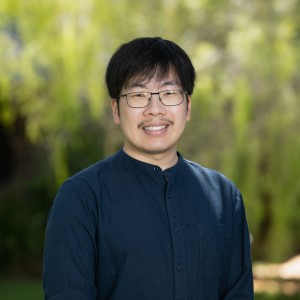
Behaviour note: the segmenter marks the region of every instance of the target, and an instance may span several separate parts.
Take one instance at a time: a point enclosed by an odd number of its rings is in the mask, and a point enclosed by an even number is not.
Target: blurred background
[[[192,118],[180,143],[179,150],[186,158],[222,172],[234,182],[243,193],[251,235],[257,299],[300,299],[299,283],[300,225],[300,137],[300,0],[252,0],[140,0],[87,0],[83,1],[63,0],[1,0],[0,5],[0,299],[42,299],[41,280],[44,231],[48,212],[58,187],[67,177],[118,150],[122,145],[122,136],[111,120],[110,102],[104,82],[105,69],[109,59],[119,45],[139,36],[160,36],[174,41],[187,51],[193,61],[198,76],[192,101],[193,107]]]

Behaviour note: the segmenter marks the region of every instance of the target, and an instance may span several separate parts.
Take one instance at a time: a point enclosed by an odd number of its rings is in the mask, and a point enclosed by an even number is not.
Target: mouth
[[[147,126],[143,127],[144,130],[152,132],[161,131],[167,128],[169,125],[162,125],[158,126]]]
[[[171,125],[172,125],[175,123],[169,119],[165,118],[163,118],[157,121],[153,120],[145,120],[138,124],[138,128],[141,128],[145,130],[153,131],[157,131],[165,129]]]
[[[150,136],[156,137],[163,136],[167,132],[169,127],[173,124],[173,122],[169,120],[161,120],[157,122],[142,122],[139,126],[143,131],[145,133]]]

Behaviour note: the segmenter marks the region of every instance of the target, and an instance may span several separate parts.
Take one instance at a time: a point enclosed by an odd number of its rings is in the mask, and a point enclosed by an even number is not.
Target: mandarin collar
[[[121,162],[126,165],[142,172],[149,173],[147,174],[157,175],[166,174],[169,176],[174,176],[181,167],[183,163],[183,158],[179,152],[177,152],[178,160],[176,164],[168,169],[162,170],[159,166],[141,161],[134,158],[130,156],[122,149],[118,151],[117,156]]]

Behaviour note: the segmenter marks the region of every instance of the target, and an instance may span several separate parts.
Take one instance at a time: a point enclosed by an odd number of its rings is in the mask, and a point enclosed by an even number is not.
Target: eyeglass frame
[[[122,97],[126,97],[126,102],[129,107],[134,108],[144,108],[148,106],[152,100],[152,96],[154,95],[158,95],[159,101],[165,106],[176,106],[181,105],[184,101],[184,95],[188,95],[188,92],[184,90],[178,89],[172,89],[168,90],[164,90],[159,92],[152,92],[144,91],[132,92],[124,94],[122,94],[116,97],[117,101],[118,100]],[[180,91],[182,94],[182,100],[180,103],[176,104],[168,105],[164,104],[160,96],[160,94],[168,91]],[[146,93],[150,94],[150,98],[147,99],[148,103],[147,105],[143,106],[130,106],[127,99],[127,96],[131,94],[135,94],[136,93]]]

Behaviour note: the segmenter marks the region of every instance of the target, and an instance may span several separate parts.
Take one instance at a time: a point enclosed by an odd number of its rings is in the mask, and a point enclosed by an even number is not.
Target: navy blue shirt
[[[206,300],[244,300],[253,299],[253,283],[248,229],[241,194],[233,184],[221,174],[184,159],[180,155],[176,165],[163,171],[157,166],[135,160],[121,150],[113,156],[97,163],[72,177],[62,185],[53,204],[49,217],[46,232],[43,281],[46,300]]]

